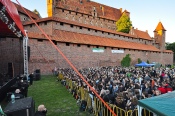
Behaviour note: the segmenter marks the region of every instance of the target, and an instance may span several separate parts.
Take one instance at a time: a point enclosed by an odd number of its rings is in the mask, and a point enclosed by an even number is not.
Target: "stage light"
[[[6,9],[4,5],[1,10],[1,11],[5,13]]]
[[[8,28],[14,32],[16,31],[15,24],[15,22],[13,22],[13,23],[8,25]]]
[[[8,20],[9,21],[7,17],[4,13],[5,11],[5,7],[3,7],[0,11],[0,19],[6,24],[8,24]]]
[[[8,24],[9,20],[8,19],[5,15],[0,15],[0,19],[6,24]]]
[[[18,37],[22,37],[21,31],[19,31],[14,34]]]

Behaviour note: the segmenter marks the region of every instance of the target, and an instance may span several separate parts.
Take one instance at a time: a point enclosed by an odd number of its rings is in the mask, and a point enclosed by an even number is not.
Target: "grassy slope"
[[[88,115],[84,112],[82,113],[78,111],[79,109],[79,108],[76,103],[76,101],[72,96],[66,89],[64,85],[63,87],[60,83],[61,82],[56,82],[56,78],[52,76],[42,76],[40,81],[34,81],[33,85],[29,87],[28,96],[32,96],[35,102],[35,108],[36,110],[39,104],[44,104],[46,107],[48,111],[47,116],[83,116]]]

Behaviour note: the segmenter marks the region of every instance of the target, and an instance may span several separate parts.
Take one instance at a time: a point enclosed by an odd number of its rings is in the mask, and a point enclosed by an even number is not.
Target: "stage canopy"
[[[3,37],[8,37],[6,36],[15,37],[22,37],[24,34],[25,36],[25,34],[22,23],[21,22],[18,12],[14,4],[9,0],[0,0],[0,36]]]
[[[149,64],[143,61],[140,63],[135,65],[135,66],[140,67],[150,67],[155,65],[153,64]]]
[[[158,96],[145,99],[141,100],[138,101],[138,105],[149,110],[154,113],[158,115],[159,116],[174,116],[175,114],[175,91],[168,93]]]

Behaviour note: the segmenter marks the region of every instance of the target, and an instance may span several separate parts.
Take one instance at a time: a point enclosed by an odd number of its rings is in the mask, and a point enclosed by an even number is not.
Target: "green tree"
[[[130,54],[128,54],[122,59],[121,64],[123,67],[129,67],[131,62]]]
[[[149,60],[147,60],[148,65],[149,64]]]
[[[126,33],[130,33],[129,32],[132,25],[132,21],[131,23],[130,18],[125,14],[127,13],[123,13],[123,14],[120,18],[116,23],[117,29],[117,31]]]
[[[174,43],[170,43],[166,44],[166,49],[168,50],[172,50],[174,53],[174,62],[175,60],[175,41]]]
[[[40,17],[42,16],[40,14],[35,8],[33,12],[39,16]]]
[[[138,59],[138,63],[141,63],[142,61],[139,57]]]

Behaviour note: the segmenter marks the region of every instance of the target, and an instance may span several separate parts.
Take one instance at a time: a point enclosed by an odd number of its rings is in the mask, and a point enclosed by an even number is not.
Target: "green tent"
[[[141,112],[142,108],[144,108],[152,112],[158,116],[175,116],[175,91],[168,93],[158,96],[145,99],[141,100],[138,101],[138,113],[140,113],[140,115],[138,116],[141,116]]]

